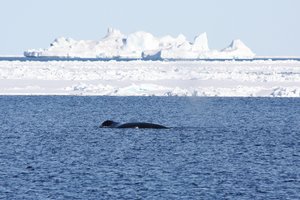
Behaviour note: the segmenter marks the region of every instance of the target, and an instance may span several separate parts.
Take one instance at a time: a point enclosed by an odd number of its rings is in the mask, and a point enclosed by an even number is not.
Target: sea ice
[[[300,61],[178,61],[174,62],[158,61],[132,61],[128,62],[108,61],[50,61],[46,62],[30,61],[23,62],[17,61],[0,61],[0,94],[4,95],[17,94],[34,94],[38,95],[45,94],[79,95],[99,95],[122,96],[150,96],[154,95],[159,96],[245,96],[288,97],[300,97]]]

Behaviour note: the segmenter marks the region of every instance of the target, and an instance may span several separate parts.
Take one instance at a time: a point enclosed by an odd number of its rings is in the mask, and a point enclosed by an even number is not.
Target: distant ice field
[[[17,59],[12,58],[8,59],[0,59],[0,95],[84,95],[117,96],[211,96],[234,97],[300,97],[300,61],[296,59],[294,60],[266,60],[262,59],[254,60],[229,60],[175,61],[122,61],[72,60],[51,60]]]

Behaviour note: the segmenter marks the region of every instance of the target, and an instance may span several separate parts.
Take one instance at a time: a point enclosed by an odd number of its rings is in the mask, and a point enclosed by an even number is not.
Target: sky
[[[127,34],[142,30],[149,32],[158,37],[169,35],[176,36],[183,33],[191,43],[196,35],[207,32],[210,49],[221,49],[227,46],[234,39],[240,39],[259,56],[300,56],[300,0],[251,0],[246,1],[236,0],[151,0],[146,1],[142,0],[60,0],[0,0],[0,55],[22,55],[25,50],[29,49],[48,48],[50,43],[57,37],[70,37],[76,39],[84,39],[99,40],[105,36],[108,27],[119,29],[122,33]]]

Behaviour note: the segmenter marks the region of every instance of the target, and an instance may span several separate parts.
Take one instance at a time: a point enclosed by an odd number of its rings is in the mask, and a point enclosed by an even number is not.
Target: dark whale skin
[[[116,127],[119,128],[142,128],[157,129],[167,129],[167,127],[157,124],[147,123],[141,122],[138,122],[134,123],[128,123],[122,124]]]
[[[102,128],[132,128],[149,129],[167,129],[169,128],[162,125],[150,123],[140,122],[125,123],[123,124],[116,122],[115,122],[111,120],[106,120],[99,126]]]

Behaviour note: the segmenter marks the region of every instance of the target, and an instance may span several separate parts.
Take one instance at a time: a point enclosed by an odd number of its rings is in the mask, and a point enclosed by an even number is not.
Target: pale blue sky
[[[232,39],[240,39],[258,55],[285,56],[300,56],[300,0],[253,0],[249,1],[237,0],[153,0],[149,1],[137,0],[109,0],[105,1],[95,0],[0,0],[0,54],[22,54],[24,50],[31,48],[47,48],[56,37],[64,36],[76,39],[101,39],[106,33],[107,27],[113,27],[119,29],[126,34],[141,30],[150,32],[156,36],[162,36],[168,34],[176,36],[182,32],[191,42],[198,33],[207,32],[210,49],[221,49],[229,44]]]

